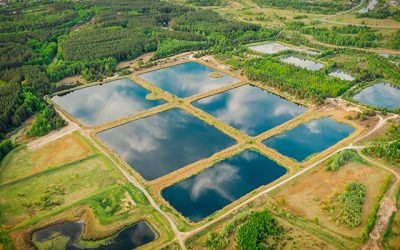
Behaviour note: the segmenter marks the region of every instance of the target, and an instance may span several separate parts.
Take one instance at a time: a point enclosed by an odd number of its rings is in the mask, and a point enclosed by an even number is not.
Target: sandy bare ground
[[[57,111],[62,118],[66,121],[67,121],[68,125],[60,130],[54,131],[42,137],[40,137],[28,143],[27,146],[28,150],[33,150],[47,144],[48,143],[58,139],[79,129],[78,125],[70,121],[67,117],[57,110]]]

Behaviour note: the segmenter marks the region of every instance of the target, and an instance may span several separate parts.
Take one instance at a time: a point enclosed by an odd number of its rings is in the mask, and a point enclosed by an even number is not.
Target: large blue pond
[[[228,85],[239,81],[238,79],[228,75],[220,73],[222,77],[213,78],[209,74],[217,71],[202,64],[194,62],[189,62],[174,66],[142,74],[139,77],[181,98],[190,96]]]
[[[302,161],[312,154],[320,152],[332,146],[341,140],[349,136],[354,130],[354,128],[348,125],[336,121],[331,118],[327,117],[305,123],[300,125],[290,130],[278,135],[271,137],[263,142],[265,145],[276,150],[283,155],[293,158],[298,161]]]
[[[137,171],[147,180],[152,180],[174,171],[198,160],[208,157],[221,150],[233,145],[235,141],[214,127],[178,108],[175,108],[170,110],[116,127],[99,133],[98,137],[102,139],[105,143],[115,151],[130,165]]]
[[[391,85],[386,83],[379,83],[372,86],[366,88],[359,93],[354,96],[353,99],[362,103],[373,106],[390,109],[395,109],[400,108],[400,88]]]
[[[52,100],[70,114],[83,123],[87,125],[97,125],[148,109],[165,102],[158,100],[147,100],[146,95],[150,92],[128,79],[121,79],[106,84],[98,85],[74,91],[61,96],[54,96]]]
[[[220,94],[202,99],[193,103],[193,105],[209,113],[220,120],[252,136],[257,135],[283,123],[307,111],[305,107],[298,105],[287,100],[256,87],[246,85],[241,87],[230,90]]]
[[[272,182],[286,173],[286,169],[261,154],[251,150],[247,150],[238,155],[217,164],[207,169],[203,172],[191,177],[165,189],[162,192],[163,197],[178,211],[191,220],[197,222],[211,214],[261,186]]]

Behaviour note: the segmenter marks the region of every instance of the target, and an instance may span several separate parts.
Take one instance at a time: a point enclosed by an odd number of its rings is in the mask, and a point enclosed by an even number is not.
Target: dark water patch
[[[246,150],[240,154],[231,158],[218,163],[202,172],[165,189],[162,191],[162,195],[174,208],[192,221],[197,222],[218,210],[228,205],[241,197],[263,185],[270,183],[282,176],[288,171],[285,168],[257,152],[250,150]]]
[[[359,93],[354,96],[353,99],[362,103],[373,106],[383,108],[392,109],[396,109],[400,108],[400,88],[391,85],[386,83],[379,83],[372,86],[366,88]]]
[[[209,74],[215,73],[215,70],[199,63],[193,62],[190,62],[142,74],[139,77],[161,88],[162,89],[182,98],[205,92],[240,81],[238,79],[220,72],[217,77],[213,77]]]
[[[75,222],[66,222],[50,226],[46,228],[39,230],[34,233],[32,238],[34,243],[50,241],[55,240],[55,237],[64,236],[69,238],[68,244],[66,246],[54,245],[50,242],[47,246],[51,248],[74,250],[82,249],[105,250],[115,250],[119,249],[124,250],[133,249],[145,244],[149,243],[156,239],[156,234],[146,221],[141,221],[122,230],[113,237],[106,243],[94,248],[86,248],[78,245],[82,235],[83,224]]]
[[[147,180],[152,180],[172,172],[198,160],[209,157],[215,153],[234,144],[235,141],[214,127],[178,108],[176,108],[135,121],[98,133],[98,137],[121,156],[128,164],[142,175]]]
[[[354,130],[354,128],[348,125],[336,121],[328,117],[327,118],[323,118],[302,124],[290,130],[278,135],[269,138],[263,142],[265,145],[276,150],[283,155],[293,158],[298,161],[302,161],[312,154],[320,152],[332,146],[341,140],[349,136]]]
[[[193,105],[212,115],[218,119],[252,136],[257,135],[279,125],[300,115],[307,111],[306,107],[298,105],[287,100],[256,87],[246,85],[241,87],[230,90],[220,94],[202,99],[193,103]]]
[[[148,109],[165,102],[161,100],[150,100],[146,99],[146,95],[150,93],[150,92],[132,81],[128,79],[121,79],[106,84],[98,85],[77,90],[66,94],[62,96],[54,96],[52,100],[70,114],[83,123],[87,125],[98,125],[107,122]]]

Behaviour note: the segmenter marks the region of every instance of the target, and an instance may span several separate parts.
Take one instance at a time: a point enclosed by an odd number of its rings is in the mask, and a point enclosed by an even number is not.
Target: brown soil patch
[[[335,172],[326,172],[322,166],[301,177],[285,188],[279,191],[275,198],[279,203],[296,214],[311,220],[318,218],[319,224],[328,228],[338,233],[351,237],[359,237],[362,229],[366,223],[369,214],[374,204],[386,177],[388,174],[377,168],[356,163],[350,163]],[[366,196],[362,211],[362,221],[361,225],[355,228],[349,228],[344,225],[335,225],[337,210],[330,216],[327,211],[322,209],[323,205],[327,203],[336,194],[342,193],[346,184],[351,181],[362,182],[366,187]]]
[[[82,137],[76,133],[72,133],[61,138],[55,141],[49,143],[37,150],[33,151],[30,155],[30,160],[34,163],[34,167],[32,169],[32,173],[40,171],[48,167],[57,165],[82,158],[92,152],[92,149]]]

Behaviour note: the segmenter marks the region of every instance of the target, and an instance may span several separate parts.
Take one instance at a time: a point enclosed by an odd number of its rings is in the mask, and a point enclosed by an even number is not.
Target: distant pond
[[[290,157],[300,162],[304,160],[311,155],[322,151],[334,145],[341,140],[349,136],[354,130],[354,128],[346,124],[338,122],[329,117],[311,121],[300,125],[290,130],[286,131],[281,134],[269,138],[263,142],[265,145],[276,150],[283,155]]]
[[[362,103],[373,106],[383,108],[392,109],[396,109],[400,108],[400,88],[387,83],[382,82],[366,88],[354,96],[353,99]]]
[[[101,124],[107,122],[148,109],[165,102],[161,100],[150,100],[146,99],[146,95],[150,93],[150,92],[132,81],[128,79],[122,79],[103,84],[76,90],[63,95],[51,97],[53,101],[67,112],[84,124],[92,126]]]
[[[324,64],[317,62],[312,61],[307,59],[303,59],[298,57],[292,56],[287,57],[281,58],[281,61],[286,63],[294,65],[298,67],[312,71],[317,71],[323,68],[324,66]]]
[[[195,62],[188,62],[185,63],[141,74],[139,77],[161,88],[162,89],[182,98],[205,92],[234,83],[239,81],[239,79],[215,70],[202,64]],[[217,75],[213,78],[213,73]]]
[[[261,186],[272,182],[285,174],[287,170],[273,161],[257,152],[250,150],[246,150],[240,154],[218,163],[202,172],[165,189],[162,192],[162,196],[179,212],[192,221],[197,222],[203,219],[209,215],[226,206],[250,192]]]
[[[300,115],[307,111],[306,107],[293,103],[285,99],[263,90],[257,87],[246,85],[222,93],[217,95],[211,96],[197,101],[191,104],[197,107],[212,115],[218,119],[234,127],[251,136],[257,135],[279,125]]]

